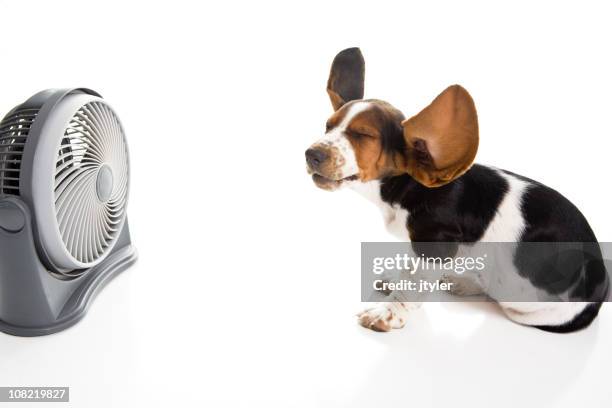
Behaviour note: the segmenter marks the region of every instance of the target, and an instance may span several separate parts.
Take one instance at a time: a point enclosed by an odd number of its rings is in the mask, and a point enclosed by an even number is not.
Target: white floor
[[[556,335],[518,326],[503,318],[493,304],[429,304],[413,314],[403,330],[377,334],[357,326],[355,314],[360,311],[360,242],[394,240],[385,231],[377,209],[349,191],[329,194],[316,189],[305,171],[304,150],[322,135],[331,107],[325,90],[332,56],[345,47],[360,46],[366,58],[366,97],[388,100],[409,116],[417,113],[448,85],[459,82],[470,90],[478,106],[481,143],[476,161],[517,172],[558,189],[583,211],[601,241],[612,242],[609,189],[603,187],[610,172],[612,70],[610,4],[512,2],[512,7],[492,2],[362,2],[348,1],[293,3],[276,1],[164,2],[0,1],[0,55],[6,58],[0,79],[0,116],[33,93],[49,87],[85,86],[100,92],[116,110],[127,130],[131,168],[129,218],[134,241],[142,258],[101,292],[84,321],[64,332],[43,338],[19,338],[0,334],[0,386],[71,386],[71,407],[383,407],[530,407],[612,407],[612,305],[607,304],[593,327],[572,335]]]
[[[162,293],[148,292],[150,285],[141,283],[144,261],[116,280],[102,292],[84,320],[66,332],[42,338],[20,338],[0,334],[0,383],[6,385],[54,385],[71,387],[71,406],[170,406],[221,406],[303,407],[324,406],[343,407],[401,406],[532,407],[609,407],[612,403],[608,372],[612,356],[612,308],[604,307],[598,321],[586,331],[569,335],[556,335],[518,326],[506,320],[492,304],[428,304],[415,313],[405,329],[390,333],[375,333],[359,327],[351,314],[357,303],[343,303],[336,293],[320,293],[318,302],[307,303],[281,296],[276,301],[264,300],[253,303],[230,301],[207,308],[195,307],[205,299],[190,298],[191,292],[186,290],[186,298],[165,305]]]

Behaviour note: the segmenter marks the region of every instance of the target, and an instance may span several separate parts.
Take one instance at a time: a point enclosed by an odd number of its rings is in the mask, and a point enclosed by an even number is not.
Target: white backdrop
[[[184,405],[229,406],[490,406],[573,406],[578,402],[598,407],[612,404],[607,377],[612,343],[612,311],[604,307],[601,318],[588,331],[559,337],[506,322],[493,305],[429,305],[416,313],[404,330],[383,335],[359,328],[353,314],[359,311],[359,242],[389,240],[376,209],[348,190],[332,194],[315,189],[305,171],[303,151],[322,134],[331,107],[324,89],[331,60],[343,47],[360,46],[366,59],[366,97],[385,98],[409,116],[419,111],[449,84],[460,83],[471,92],[479,112],[481,143],[477,161],[514,171],[560,190],[584,212],[601,241],[611,241],[610,202],[610,160],[612,72],[610,9],[605,2],[513,2],[503,6],[487,2],[248,2],[0,1],[0,111],[2,115],[36,91],[51,87],[85,86],[99,91],[117,110],[128,133],[133,171],[129,215],[133,239],[140,252],[139,264],[111,283],[99,296],[84,321],[64,333],[32,340],[0,335],[0,385],[70,385],[72,406]]]

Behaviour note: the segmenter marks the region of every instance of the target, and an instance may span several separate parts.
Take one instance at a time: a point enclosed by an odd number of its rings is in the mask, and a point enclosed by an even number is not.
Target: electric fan
[[[122,125],[114,111],[100,95],[88,89],[43,90],[16,107],[0,123],[0,330],[14,335],[35,336],[53,333],[73,325],[82,318],[95,295],[112,278],[136,261],[136,253],[131,243],[126,216],[129,182],[128,150]]]

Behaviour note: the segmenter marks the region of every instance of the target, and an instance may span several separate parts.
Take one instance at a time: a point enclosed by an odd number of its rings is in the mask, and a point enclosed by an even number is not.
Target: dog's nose
[[[310,148],[305,152],[307,164],[312,168],[315,169],[319,167],[328,157],[327,153],[321,149]]]

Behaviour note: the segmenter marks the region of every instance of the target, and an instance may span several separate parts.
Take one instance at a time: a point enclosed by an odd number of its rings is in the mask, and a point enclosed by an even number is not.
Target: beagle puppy
[[[329,192],[345,186],[356,190],[381,208],[387,228],[394,234],[405,241],[470,243],[483,242],[563,242],[596,243],[596,238],[586,219],[576,207],[558,192],[537,182],[510,172],[473,163],[478,148],[479,134],[477,113],[473,99],[463,87],[456,85],[448,87],[420,112],[408,119],[397,109],[387,102],[375,99],[364,99],[365,62],[359,48],[350,48],[339,53],[333,61],[326,89],[335,112],[327,119],[325,135],[306,150],[307,168],[316,186]],[[515,322],[552,332],[571,332],[587,327],[595,318],[608,295],[608,279],[599,246],[595,243],[599,256],[594,262],[588,262],[576,276],[582,290],[572,290],[572,284],[566,287],[571,302],[498,302],[506,315]],[[374,305],[358,315],[360,324],[375,331],[387,331],[403,327],[414,304],[405,302],[383,302]],[[546,289],[547,279],[530,278],[535,286]],[[475,282],[469,286],[469,294],[481,293],[484,289]]]

